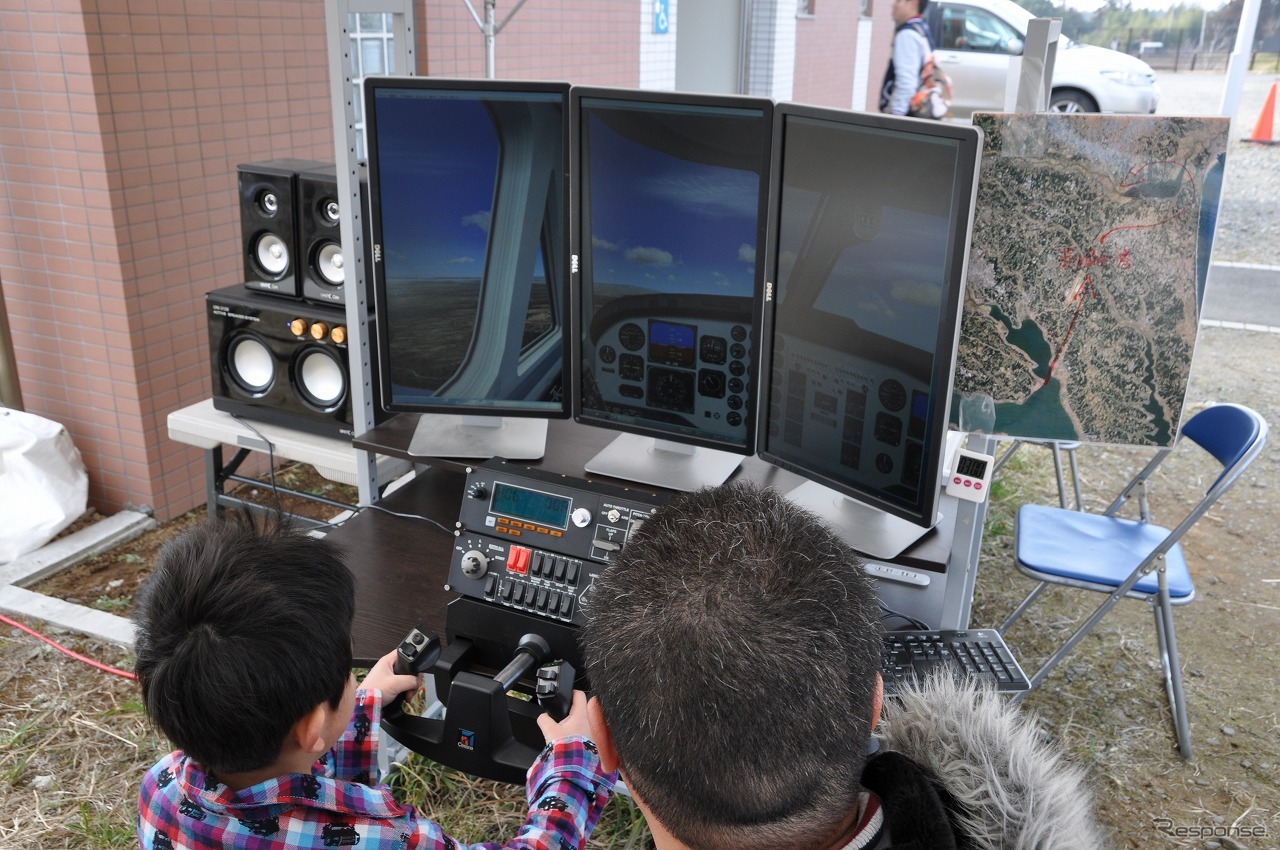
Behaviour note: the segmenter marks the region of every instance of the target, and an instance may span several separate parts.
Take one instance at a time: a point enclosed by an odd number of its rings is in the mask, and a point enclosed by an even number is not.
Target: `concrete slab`
[[[156,526],[156,521],[149,515],[133,511],[122,511],[72,534],[55,540],[38,549],[0,567],[0,585],[31,585],[81,560],[111,549],[138,536]]]
[[[131,648],[134,640],[134,626],[128,619],[31,591],[24,586],[33,584],[88,557],[112,549],[158,525],[149,515],[133,511],[123,511],[51,543],[0,567],[0,610],[41,620],[80,633]]]
[[[0,609],[8,613],[32,617],[63,628],[131,648],[134,642],[134,628],[131,621],[115,615],[10,585],[0,589]]]

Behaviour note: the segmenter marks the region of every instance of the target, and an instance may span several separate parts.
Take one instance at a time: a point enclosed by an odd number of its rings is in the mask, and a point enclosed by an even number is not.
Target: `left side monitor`
[[[371,201],[370,216],[375,317],[377,322],[379,401],[385,410],[430,414],[468,414],[470,418],[528,417],[565,418],[569,412],[564,383],[568,354],[568,84],[404,77],[367,78],[363,88]],[[480,440],[468,456],[503,452]],[[423,453],[436,454],[436,446],[428,441]]]

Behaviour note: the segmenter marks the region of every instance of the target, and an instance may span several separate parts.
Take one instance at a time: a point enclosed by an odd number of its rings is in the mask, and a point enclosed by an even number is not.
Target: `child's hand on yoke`
[[[359,687],[366,690],[375,688],[381,692],[384,705],[399,694],[416,689],[421,683],[421,676],[397,674],[393,669],[398,653],[394,650],[379,659],[369,671]]]
[[[573,735],[592,739],[587,717],[587,697],[583,691],[574,689],[569,713],[562,721],[556,722],[549,713],[542,713],[537,719],[538,725],[546,741],[550,742]]]

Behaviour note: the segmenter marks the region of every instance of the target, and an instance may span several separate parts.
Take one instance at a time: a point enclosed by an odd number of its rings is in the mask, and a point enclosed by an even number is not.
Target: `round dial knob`
[[[313,338],[317,340],[322,340],[329,334],[329,327],[327,323],[323,322],[314,322],[310,328],[310,333]]]
[[[584,528],[591,522],[592,516],[591,511],[585,508],[579,508],[573,511],[571,518],[574,525],[580,528]]]
[[[488,497],[488,489],[482,484],[475,484],[469,489],[468,494],[471,498],[480,499],[484,499]]]
[[[462,556],[461,567],[463,574],[470,578],[477,579],[483,576],[487,571],[488,559],[483,553],[474,549],[467,552]]]
[[[297,336],[302,336],[306,333],[307,327],[306,319],[296,318],[291,321],[289,326],[292,333]]]
[[[346,328],[343,326],[337,326],[331,332],[330,337],[333,342],[337,344],[342,344],[346,342],[347,336]]]

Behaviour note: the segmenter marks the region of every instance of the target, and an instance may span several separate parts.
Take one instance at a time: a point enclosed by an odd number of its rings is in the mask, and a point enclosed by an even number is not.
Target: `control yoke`
[[[442,651],[438,637],[414,628],[398,648],[395,672],[410,675],[433,673],[445,708],[442,718],[415,716],[404,711],[404,694],[399,695],[382,709],[383,727],[399,742],[419,754],[483,777],[520,784],[539,749],[517,739],[512,726],[512,712],[532,718],[544,710],[559,722],[570,710],[576,670],[568,661],[548,662],[552,650],[546,639],[532,632],[520,638],[510,662],[492,677],[461,669],[473,646],[466,638],[456,638]],[[507,695],[517,682],[533,673],[537,712],[524,701]]]

